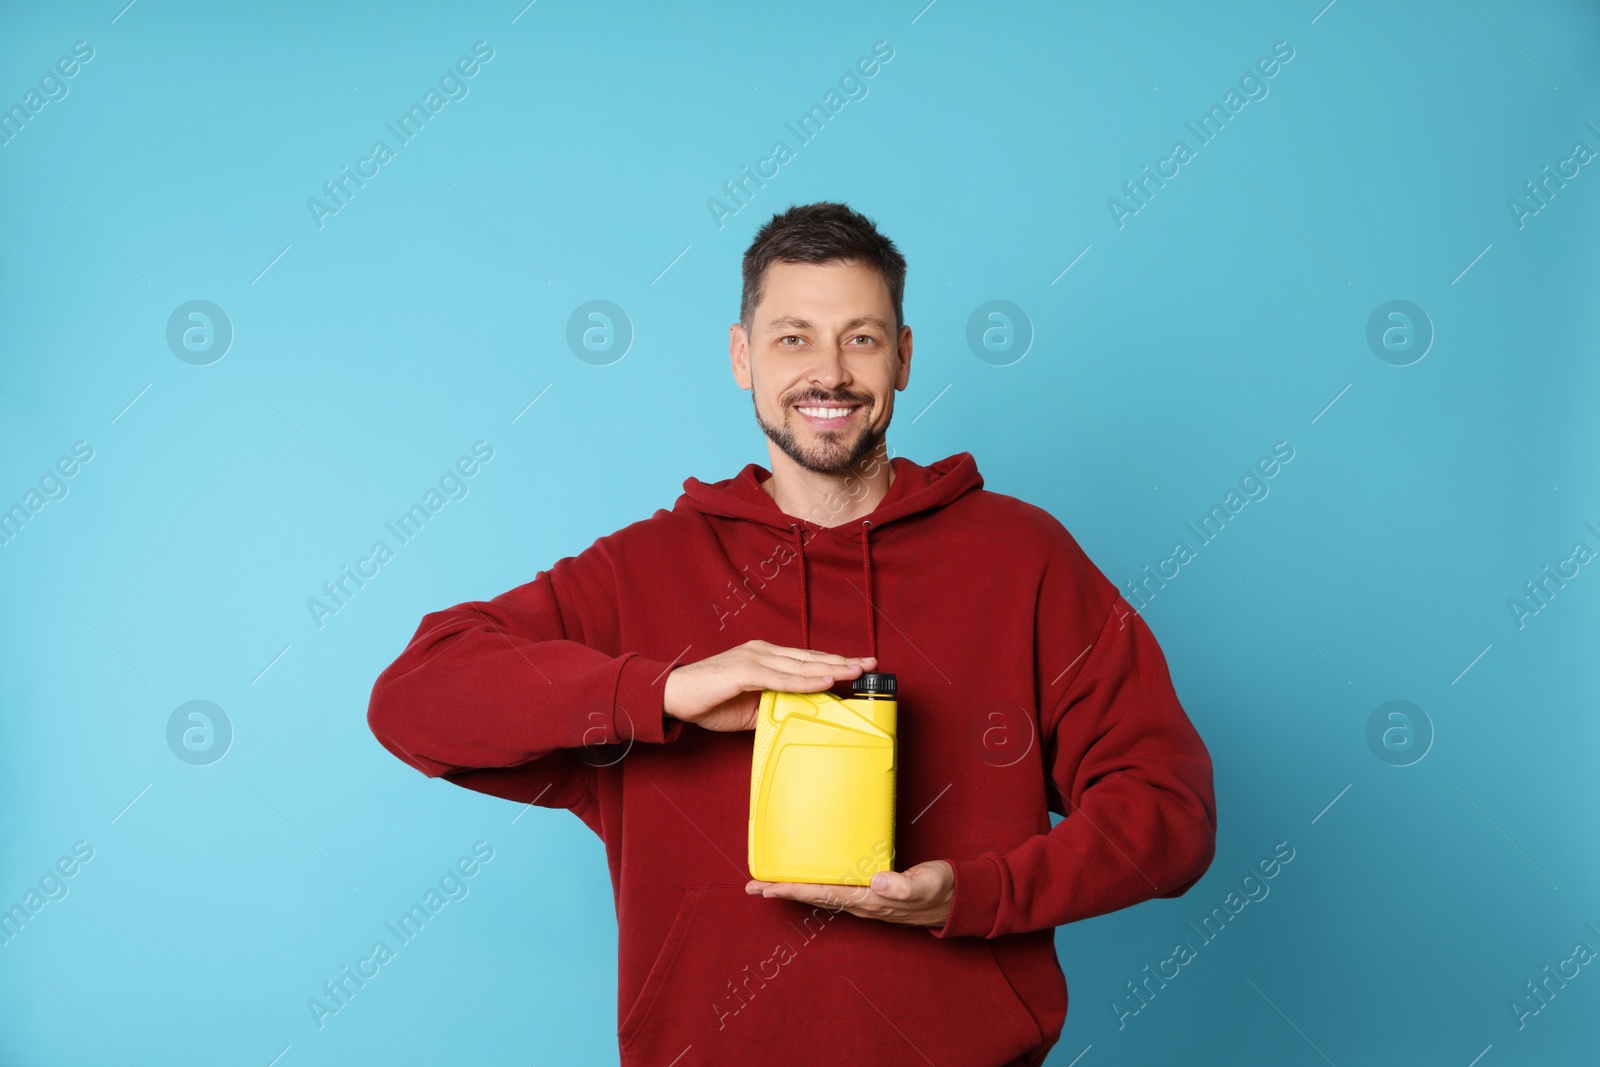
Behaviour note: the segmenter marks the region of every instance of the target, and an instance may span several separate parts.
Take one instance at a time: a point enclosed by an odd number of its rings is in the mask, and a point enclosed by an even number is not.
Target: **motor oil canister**
[[[751,876],[763,881],[867,885],[875,872],[893,870],[896,765],[896,686],[894,674],[867,673],[854,680],[851,698],[841,699],[828,692],[804,693],[764,691],[760,700],[752,760],[748,859]]]

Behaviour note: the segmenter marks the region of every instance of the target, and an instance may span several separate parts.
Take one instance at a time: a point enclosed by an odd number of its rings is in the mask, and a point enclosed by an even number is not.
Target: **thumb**
[[[875,873],[870,882],[870,888],[876,893],[889,899],[900,900],[908,899],[912,894],[913,885],[911,879],[905,874],[889,871]]]

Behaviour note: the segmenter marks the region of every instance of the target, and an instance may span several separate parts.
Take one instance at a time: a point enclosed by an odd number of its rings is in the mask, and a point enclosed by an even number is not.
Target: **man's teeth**
[[[845,416],[855,409],[848,407],[833,408],[807,407],[802,406],[797,409],[807,415],[818,418],[837,418]]]

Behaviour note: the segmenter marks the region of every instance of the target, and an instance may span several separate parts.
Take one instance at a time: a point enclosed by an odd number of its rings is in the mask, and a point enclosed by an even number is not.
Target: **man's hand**
[[[747,883],[745,892],[827,906],[834,911],[843,903],[843,910],[857,916],[891,922],[932,927],[943,926],[949,914],[953,897],[954,877],[952,866],[942,859],[917,864],[903,872],[876,872],[868,886],[798,883],[778,883],[756,880]]]
[[[752,640],[719,654],[672,670],[667,676],[664,692],[665,714],[717,732],[755,729],[761,691],[768,689],[789,692],[817,692],[829,689],[837,679],[852,678],[877,666],[875,657],[854,658],[775,645],[761,640]]]

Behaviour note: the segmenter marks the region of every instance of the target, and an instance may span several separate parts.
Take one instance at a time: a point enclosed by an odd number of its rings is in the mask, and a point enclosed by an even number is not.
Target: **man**
[[[895,393],[908,384],[913,337],[901,314],[906,261],[869,221],[840,203],[812,203],[774,216],[744,254],[741,320],[730,327],[731,368],[769,440],[770,473],[755,464],[716,484],[689,478],[676,505],[608,536],[498,597],[431,613],[373,689],[368,722],[382,745],[425,774],[516,801],[572,810],[605,841],[619,927],[619,1045],[623,1065],[878,1063],[984,1067],[1041,1063],[1062,1032],[1068,993],[1054,949],[1055,926],[1188,890],[1213,859],[1216,819],[1210,757],[1179,703],[1156,639],[1055,518],[1022,500],[984,490],[973,456],[962,452],[925,467],[885,452]],[[896,674],[899,690],[895,865],[863,887],[753,882],[745,865],[753,728],[761,690],[824,691],[874,669]]]

